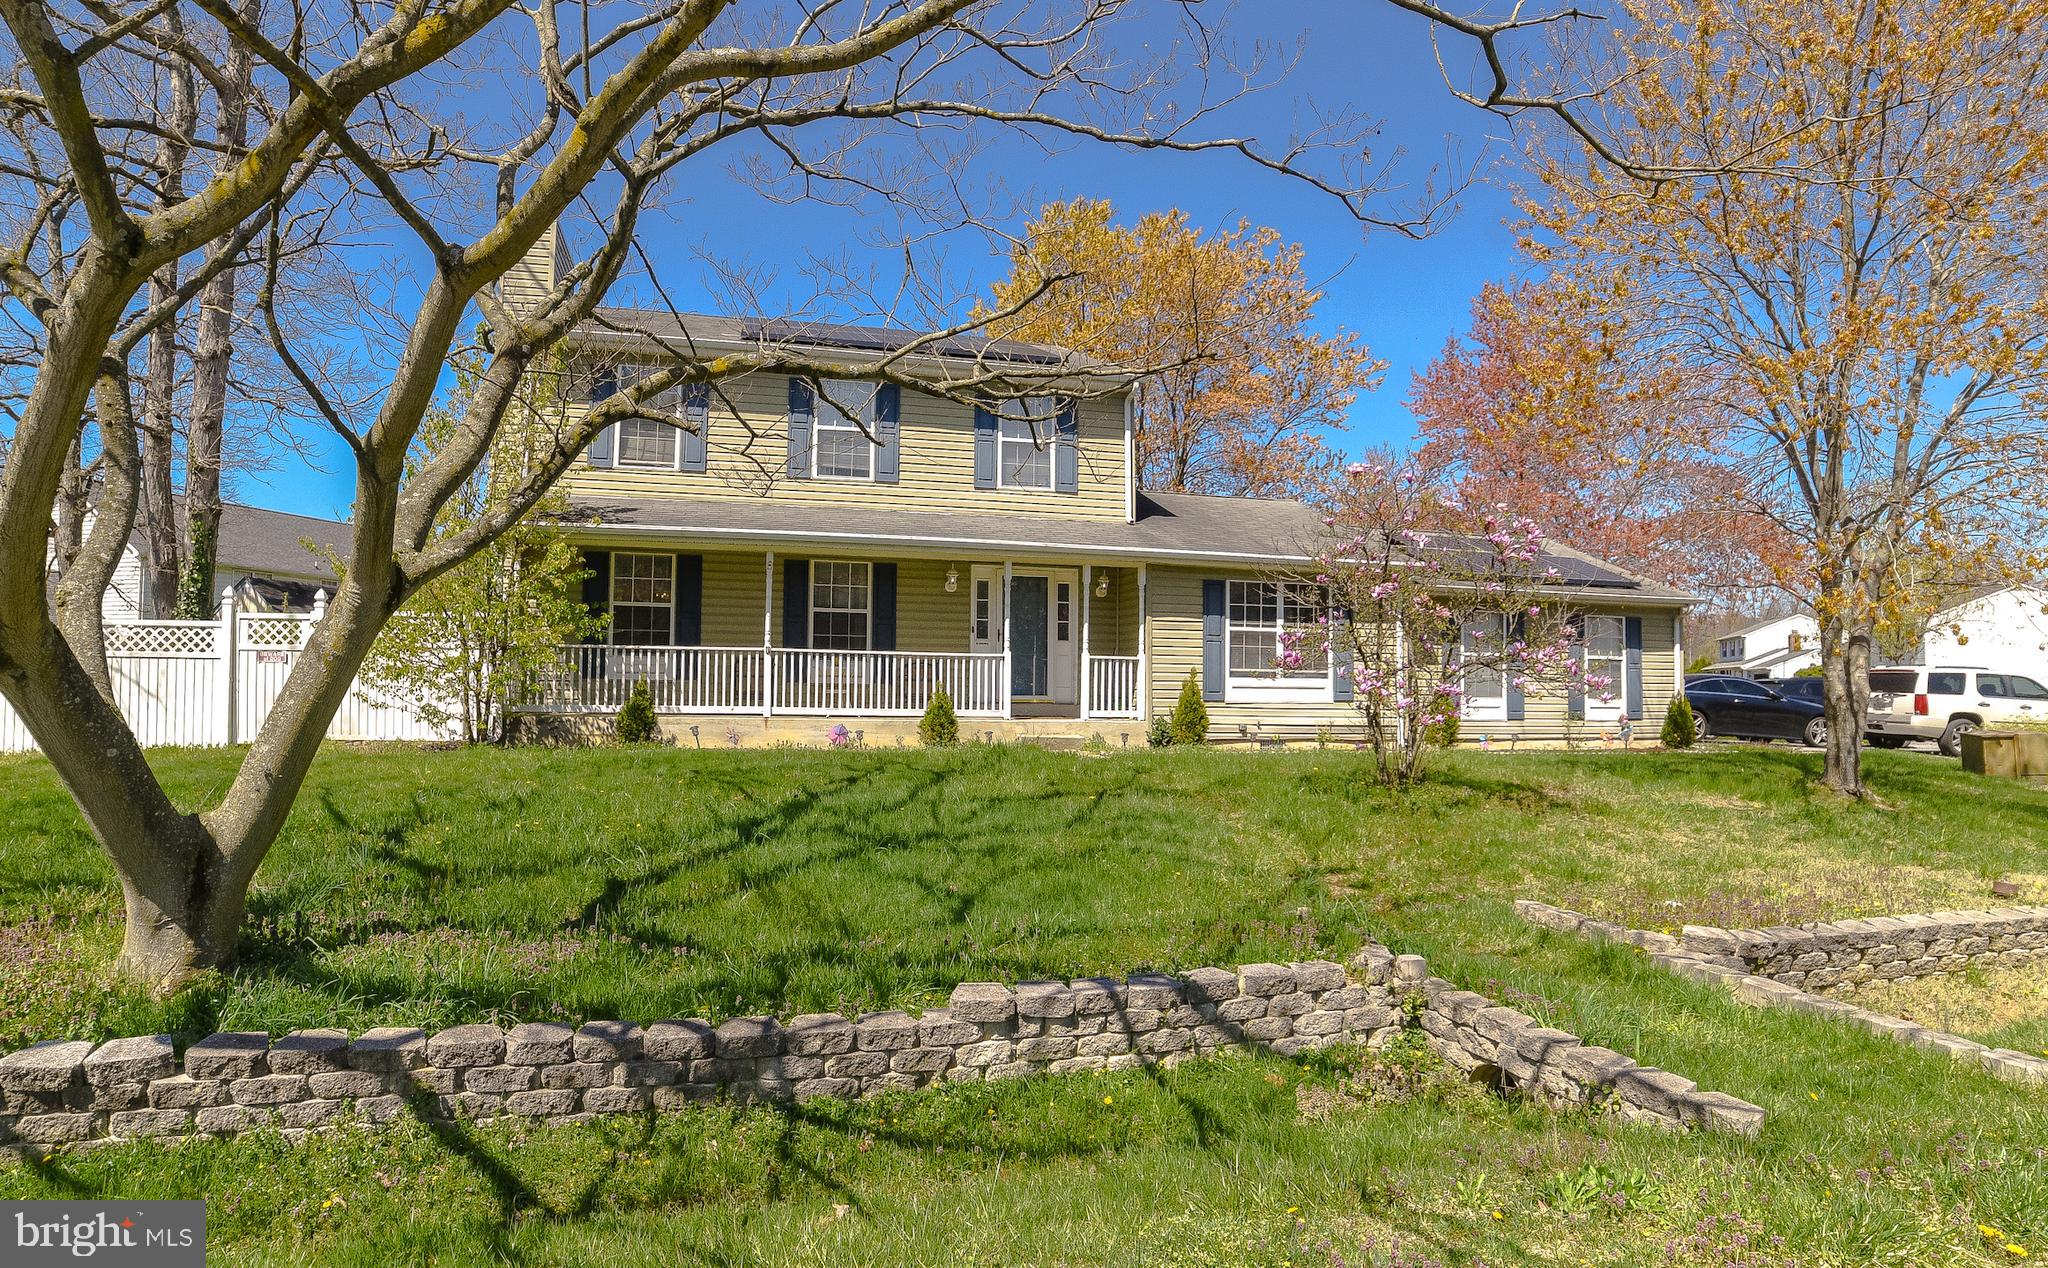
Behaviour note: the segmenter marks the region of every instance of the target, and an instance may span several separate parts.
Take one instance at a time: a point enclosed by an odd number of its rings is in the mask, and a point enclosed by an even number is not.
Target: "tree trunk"
[[[125,912],[124,939],[115,967],[116,976],[161,996],[175,992],[199,972],[233,964],[246,903],[246,886],[229,882],[221,865],[222,855],[196,816],[186,816],[166,826],[144,854],[146,864],[121,869]]]
[[[1871,641],[1868,631],[1855,631],[1840,617],[1829,617],[1822,621],[1821,636],[1824,715],[1828,730],[1822,783],[1828,788],[1859,799],[1868,795],[1862,779],[1861,754],[1868,709],[1867,675],[1870,663]]]
[[[148,340],[144,364],[141,417],[140,521],[142,530],[140,616],[158,620],[172,615],[180,576],[181,551],[173,492],[178,349],[183,310],[165,315]],[[198,111],[196,78],[189,65],[175,64],[170,73],[171,98],[156,158],[163,172],[161,206],[172,206],[183,198],[185,170]],[[150,277],[147,303],[153,307],[167,301],[179,286],[179,262],[171,259]]]

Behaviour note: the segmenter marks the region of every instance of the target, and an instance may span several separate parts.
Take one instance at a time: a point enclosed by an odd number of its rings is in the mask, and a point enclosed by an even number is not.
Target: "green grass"
[[[1335,1096],[1349,1063],[1236,1059],[1145,1075],[957,1088],[853,1106],[734,1109],[562,1131],[422,1127],[329,1137],[297,1151],[266,1140],[112,1149],[0,1174],[0,1195],[207,1195],[221,1263],[706,1263],[1357,1263],[2019,1263],[1976,1228],[2048,1254],[2048,1092],[2019,1088],[1814,1017],[1741,1008],[1719,992],[1655,971],[1633,953],[1536,931],[1512,917],[1512,898],[1533,896],[1639,924],[1761,923],[1989,902],[1989,880],[2014,874],[2039,902],[2048,795],[1911,753],[1871,756],[1881,807],[1844,804],[1816,788],[1813,756],[1756,748],[1694,754],[1449,754],[1426,786],[1396,797],[1368,787],[1360,754],[1140,752],[1097,758],[1014,749],[937,752],[329,751],[260,879],[244,967],[162,1006],[99,984],[119,939],[110,873],[39,761],[0,763],[0,1041],[132,1031],[622,1015],[635,1018],[929,1005],[960,979],[1070,975],[1348,953],[1365,934],[1429,956],[1436,971],[1629,1054],[1765,1105],[1772,1116],[1760,1141],[1678,1136],[1493,1101],[1433,1082],[1412,1099]],[[188,800],[222,785],[232,754],[163,754],[165,778]]]

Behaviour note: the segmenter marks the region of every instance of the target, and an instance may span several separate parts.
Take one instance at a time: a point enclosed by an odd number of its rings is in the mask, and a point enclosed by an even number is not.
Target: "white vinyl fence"
[[[118,707],[144,746],[213,746],[243,743],[253,738],[270,712],[315,624],[324,614],[324,597],[311,615],[235,613],[224,604],[218,621],[155,621],[111,622],[106,625],[108,659]],[[329,728],[328,738],[339,740],[459,740],[459,726],[436,728],[424,724],[409,710],[358,680],[352,686]],[[37,747],[25,724],[5,701],[0,701],[0,752],[32,752]]]

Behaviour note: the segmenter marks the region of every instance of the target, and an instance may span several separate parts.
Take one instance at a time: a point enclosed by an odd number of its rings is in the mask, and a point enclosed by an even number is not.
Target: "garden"
[[[1478,1263],[2018,1263],[2048,1242],[2048,1095],[1818,1018],[1743,1007],[1722,991],[1663,973],[1631,950],[1549,933],[1515,917],[1513,899],[1534,896],[1636,928],[1741,927],[1989,904],[1994,879],[2048,902],[2038,834],[2048,795],[1909,752],[1868,757],[1874,805],[1820,790],[1818,756],[1776,751],[1442,753],[1425,781],[1399,793],[1376,787],[1367,755],[1335,749],[1253,754],[1174,749],[1091,754],[976,746],[951,750],[748,751],[329,748],[257,882],[240,965],[161,1002],[105,984],[119,941],[119,890],[45,763],[0,761],[0,1044],[170,1031],[186,1042],[217,1030],[743,1015],[939,1006],[954,984],[1348,956],[1366,936],[1428,957],[1433,970],[1564,1030],[1762,1105],[1770,1116],[1757,1138],[1666,1132],[1494,1096],[1412,1046],[1197,1061],[1167,1069],[965,1085],[851,1102],[732,1106],[563,1127],[404,1121],[387,1129],[109,1147],[0,1166],[6,1197],[207,1196],[215,1260],[225,1263]],[[236,752],[159,754],[173,793],[196,802],[229,776]],[[2012,1043],[2043,1043],[2033,1009],[1982,1020]],[[1920,1006],[1950,1008],[1997,984],[1966,977]]]

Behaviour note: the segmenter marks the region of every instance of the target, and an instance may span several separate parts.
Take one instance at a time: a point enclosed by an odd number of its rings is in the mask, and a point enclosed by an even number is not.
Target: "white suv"
[[[1901,667],[1874,668],[1869,671],[1870,703],[1866,734],[1870,742],[1881,747],[1897,747],[1912,739],[1933,739],[1948,756],[1959,755],[1962,734],[1982,728],[2048,722],[2048,688],[2032,676],[1969,666]]]

